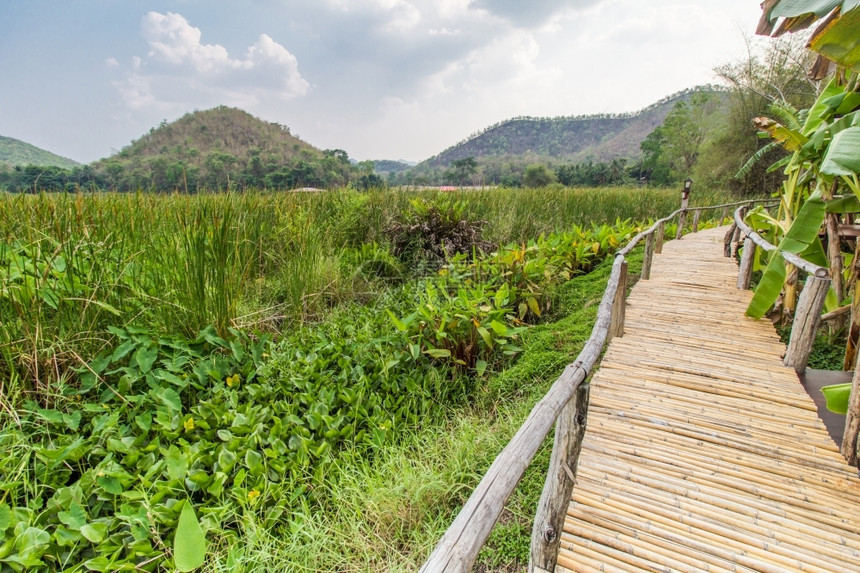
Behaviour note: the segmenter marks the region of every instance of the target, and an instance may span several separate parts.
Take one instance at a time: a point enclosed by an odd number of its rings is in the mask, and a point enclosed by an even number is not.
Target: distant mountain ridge
[[[419,164],[415,170],[445,168],[454,161],[472,157],[478,160],[503,157],[530,157],[534,160],[545,159],[563,160],[574,163],[589,161],[607,162],[617,158],[634,158],[640,155],[640,144],[650,132],[662,124],[666,116],[678,101],[689,99],[697,91],[718,91],[717,87],[706,86],[687,90],[666,97],[640,111],[632,113],[555,117],[516,117],[492,125]]]
[[[17,165],[23,166],[27,165],[46,166],[54,166],[69,169],[80,166],[81,164],[70,159],[58,155],[30,144],[14,138],[4,136],[0,136],[0,164],[5,164],[11,167]]]

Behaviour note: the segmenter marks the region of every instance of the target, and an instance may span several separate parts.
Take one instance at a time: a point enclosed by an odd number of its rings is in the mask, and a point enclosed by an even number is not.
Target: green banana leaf
[[[860,127],[850,127],[835,134],[824,156],[820,172],[827,174],[845,176],[860,173]]]
[[[829,213],[841,214],[850,213],[860,213],[860,199],[855,195],[848,195],[826,202],[826,212]]]
[[[852,68],[860,62],[860,35],[857,31],[860,26],[860,9],[846,10],[843,5],[843,10],[839,17],[823,28],[819,28],[809,42],[809,47],[813,50],[834,61],[838,64],[847,68]]]
[[[839,414],[847,414],[849,399],[852,385],[851,383],[838,384],[825,386],[821,387],[821,391],[825,397],[827,410]]]
[[[819,127],[824,121],[833,115],[831,104],[835,103],[834,98],[838,98],[845,95],[845,91],[843,87],[838,84],[833,78],[818,97],[813,105],[809,110],[801,132],[807,136],[811,136]]]
[[[816,264],[826,265],[826,258],[818,234],[826,214],[826,205],[819,191],[815,191],[804,203],[792,225],[778,245],[779,250],[798,255]],[[778,298],[785,280],[785,262],[779,251],[774,251],[745,313],[754,318],[760,318],[765,315]]]
[[[778,298],[784,284],[786,276],[785,262],[781,253],[777,251],[772,254],[769,262],[755,291],[752,299],[745,313],[754,318],[760,318],[768,312]]]
[[[791,18],[809,13],[813,13],[819,18],[828,14],[838,6],[843,5],[843,0],[781,0],[768,12],[768,17],[771,21],[779,17],[784,17]]]

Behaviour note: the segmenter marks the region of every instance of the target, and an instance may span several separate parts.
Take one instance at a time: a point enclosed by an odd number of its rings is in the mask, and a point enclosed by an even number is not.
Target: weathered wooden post
[[[655,245],[656,239],[654,233],[649,233],[646,237],[641,274],[641,279],[646,280],[650,279],[650,275],[654,252],[655,252]]]
[[[846,417],[845,426],[841,448],[841,452],[849,464],[856,467],[860,458],[860,367],[855,369],[852,379],[852,385]]]
[[[698,228],[701,214],[701,211],[697,210],[694,212],[693,221],[692,232],[694,233],[698,232]]]
[[[681,207],[681,211],[679,215],[678,224],[675,239],[680,239],[683,235],[683,228],[685,224],[690,192],[693,181],[689,176],[684,182],[684,186],[682,192]]]
[[[737,223],[733,221],[731,226],[726,234],[724,238],[724,254],[727,258],[732,256],[732,241],[736,232],[738,229]]]
[[[529,565],[528,572],[533,573],[550,573],[554,571],[558,555],[565,517],[576,479],[576,473],[586,427],[590,385],[583,383],[577,388],[573,397],[563,409],[556,424],[554,443],[549,469],[536,514],[532,534]]]
[[[805,371],[820,320],[821,313],[826,295],[831,283],[827,269],[819,268],[814,275],[809,275],[800,296],[796,310],[788,347],[783,363],[787,366],[793,366],[798,374]]]
[[[728,215],[729,209],[728,207],[724,207],[724,208],[720,217],[719,222],[719,226],[722,226],[724,221]]]
[[[628,264],[626,260],[622,260],[620,267],[621,272],[618,285],[613,302],[608,335],[608,341],[615,337],[623,337],[624,327],[626,303],[626,294],[628,271]]]
[[[739,268],[739,272],[737,284],[737,288],[741,290],[748,290],[750,286],[754,264],[756,250],[757,248],[752,238],[747,236],[744,241],[742,258]]]

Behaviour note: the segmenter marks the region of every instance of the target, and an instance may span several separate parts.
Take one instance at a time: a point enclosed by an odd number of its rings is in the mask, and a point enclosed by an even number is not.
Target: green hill
[[[528,117],[516,117],[491,126],[419,164],[415,169],[417,173],[447,168],[455,161],[473,157],[481,164],[496,163],[500,160],[515,162],[562,162],[578,163],[587,161],[608,162],[618,158],[631,159],[640,156],[640,144],[646,136],[662,123],[668,113],[678,101],[688,99],[698,90],[714,91],[711,88],[698,88],[669,96],[638,112],[626,114],[610,114],[548,118]]]
[[[0,164],[5,164],[11,167],[17,165],[55,166],[69,169],[82,165],[73,160],[57,155],[22,141],[10,137],[0,136]]]
[[[144,188],[194,190],[201,188],[217,189],[253,187],[270,187],[285,188],[311,186],[324,187],[347,183],[352,168],[345,152],[338,150],[322,151],[294,136],[286,126],[261,120],[242,110],[221,106],[213,109],[188,113],[172,123],[163,122],[113,156],[94,163],[92,168],[113,187],[122,190]]]

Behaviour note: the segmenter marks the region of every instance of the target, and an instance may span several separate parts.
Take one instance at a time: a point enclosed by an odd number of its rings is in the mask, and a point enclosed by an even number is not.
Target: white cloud
[[[261,34],[241,57],[231,57],[226,48],[219,44],[203,44],[201,29],[192,26],[181,14],[150,12],[143,17],[141,32],[150,49],[144,58],[135,56],[125,79],[114,84],[129,108],[179,112],[196,107],[222,104],[253,106],[268,99],[281,100],[303,96],[309,91],[310,85],[299,72],[297,58],[267,34]]]
[[[120,64],[118,60],[114,57],[110,57],[105,59],[105,64],[108,68],[112,68],[119,67]]]

